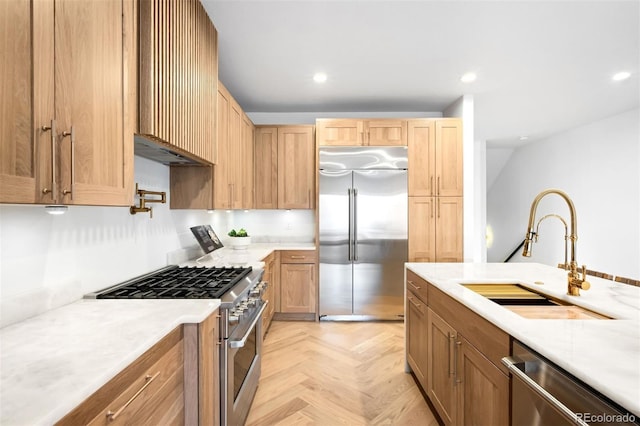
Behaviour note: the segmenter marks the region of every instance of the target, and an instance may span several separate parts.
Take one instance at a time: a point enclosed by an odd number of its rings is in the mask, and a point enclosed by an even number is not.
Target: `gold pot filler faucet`
[[[567,295],[580,296],[579,289],[588,290],[590,287],[590,283],[586,281],[586,265],[582,265],[582,276],[578,271],[576,259],[577,225],[575,208],[573,202],[565,192],[557,189],[547,189],[536,196],[531,206],[527,233],[525,238],[524,247],[522,255],[530,258],[532,243],[537,241],[538,235],[535,229],[535,217],[538,204],[542,198],[549,194],[557,194],[565,200],[570,210],[570,218],[571,232],[568,238],[570,242],[570,259],[568,277],[568,286]],[[565,267],[566,265],[566,257],[565,259]]]

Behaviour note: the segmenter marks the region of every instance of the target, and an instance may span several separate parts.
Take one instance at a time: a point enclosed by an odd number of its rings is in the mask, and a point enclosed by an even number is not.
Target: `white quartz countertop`
[[[219,307],[219,300],[107,300],[83,299],[10,326],[0,329],[0,424],[4,426],[49,425],[59,420],[179,325],[186,323],[200,323]]]
[[[567,273],[560,269],[544,265],[527,263],[497,264],[450,263],[407,263],[406,267],[503,330],[636,415],[640,417],[640,288],[594,277],[587,277],[593,286],[587,291],[582,290],[579,297],[566,295],[567,287]],[[616,319],[610,320],[591,319],[587,320],[529,319],[521,316],[460,285],[473,282],[516,282],[540,292],[606,315]]]
[[[220,300],[112,300],[83,299],[0,329],[0,426],[50,425],[58,421],[180,324],[201,322],[220,306]],[[251,245],[245,250],[236,250],[225,247],[198,262],[190,261],[181,265],[216,267],[223,266],[242,266],[263,267],[262,260],[275,250],[315,250],[315,243],[265,243]]]
[[[196,261],[189,261],[181,264],[185,266],[203,266],[210,267],[233,266],[242,266],[263,267],[262,260],[276,250],[316,250],[315,243],[259,243],[249,245],[247,249],[237,250],[230,247],[224,247],[209,254]]]

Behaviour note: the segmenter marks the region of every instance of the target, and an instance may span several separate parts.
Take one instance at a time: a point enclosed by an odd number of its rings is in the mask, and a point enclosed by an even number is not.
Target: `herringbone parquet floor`
[[[286,425],[391,425],[434,426],[438,424],[411,376],[404,372],[404,330],[402,322],[291,322],[277,321],[272,324],[263,344],[262,373],[258,389],[247,420],[247,426]]]

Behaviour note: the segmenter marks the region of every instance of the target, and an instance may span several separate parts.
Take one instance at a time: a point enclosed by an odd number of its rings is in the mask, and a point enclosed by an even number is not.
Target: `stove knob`
[[[247,306],[250,307],[254,307],[256,304],[256,300],[254,299],[249,299],[247,302]]]
[[[237,315],[233,314],[232,314],[228,317],[228,321],[229,325],[234,325],[238,323],[239,322],[239,318]]]

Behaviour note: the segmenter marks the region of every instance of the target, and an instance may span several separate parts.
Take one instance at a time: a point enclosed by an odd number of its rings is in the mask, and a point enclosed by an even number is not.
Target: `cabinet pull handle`
[[[107,411],[106,415],[109,421],[115,421],[120,414],[149,386],[160,374],[159,370],[155,375],[151,376],[152,375],[145,375],[145,383],[126,403],[119,409],[115,412]]]
[[[438,197],[437,204],[437,218],[440,218],[440,200]]]
[[[433,175],[431,175],[430,178],[430,182],[429,191],[430,195],[433,195]]]
[[[43,131],[51,131],[51,189],[45,188],[41,189],[43,194],[52,193],[52,202],[57,202],[57,184],[56,177],[57,173],[56,166],[56,126],[55,119],[52,119],[50,126],[42,126],[41,129]]]
[[[71,130],[68,132],[63,132],[62,135],[64,137],[70,136],[71,150],[71,182],[70,187],[71,189],[62,191],[63,196],[70,193],[72,202],[74,198],[73,196],[74,192],[75,180],[75,133],[74,128],[75,127],[71,126]]]
[[[438,176],[437,179],[437,195],[440,196],[440,176]]]
[[[435,217],[434,216],[435,204],[433,199],[430,200],[431,210],[430,208],[431,212],[431,218]]]
[[[291,255],[290,258],[293,259],[303,259],[306,257],[303,255]]]
[[[415,301],[413,297],[409,296],[408,297],[409,301],[415,306],[417,307],[415,308],[420,308],[421,304],[416,302]]]
[[[417,286],[413,281],[409,280],[407,281],[415,290],[419,290],[420,288],[420,286]]]
[[[449,376],[453,376],[454,372],[452,368],[452,355],[453,357],[452,350],[452,343],[454,342],[455,336],[451,332],[447,332],[448,337],[449,341],[448,350],[448,368]]]
[[[458,378],[458,355],[459,349],[462,343],[461,341],[457,341],[455,342],[454,351],[454,385],[457,384],[462,383],[462,380]]]

